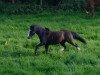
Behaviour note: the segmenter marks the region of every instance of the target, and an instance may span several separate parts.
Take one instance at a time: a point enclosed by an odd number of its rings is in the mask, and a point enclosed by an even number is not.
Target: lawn
[[[54,13],[46,12],[48,13],[33,14],[27,15],[29,14],[18,15],[14,15],[0,14],[0,75],[99,75],[100,73],[100,13],[98,12],[97,11],[94,18],[93,18],[89,15],[90,16],[86,16],[86,14],[81,12],[73,12],[69,13],[65,12],[60,12]],[[54,45],[49,47],[50,54],[46,55],[44,52],[44,47],[40,47],[38,50],[39,55],[37,56],[34,55],[34,49],[37,43],[38,44],[39,43],[39,39],[37,35],[34,35],[32,39],[30,40],[27,39],[28,30],[30,25],[32,25],[33,24],[38,24],[42,26],[47,27],[51,30],[57,30],[64,29],[74,31],[78,33],[81,36],[86,39],[87,43],[87,45],[85,45],[78,41],[76,41],[79,46],[80,46],[81,50],[79,51],[74,47],[71,45],[67,43],[66,42],[67,49],[64,51],[62,52],[58,49],[63,48],[58,44],[59,45]]]

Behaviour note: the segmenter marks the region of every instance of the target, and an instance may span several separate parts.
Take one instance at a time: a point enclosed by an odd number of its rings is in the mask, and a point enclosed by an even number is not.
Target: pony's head
[[[30,26],[28,34],[28,39],[31,39],[32,37],[35,33],[35,31],[34,26]]]

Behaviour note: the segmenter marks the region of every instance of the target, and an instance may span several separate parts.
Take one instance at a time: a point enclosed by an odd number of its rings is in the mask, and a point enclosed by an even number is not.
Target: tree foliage
[[[51,10],[60,10],[58,9],[63,10],[75,10],[73,11],[79,10],[83,10],[85,7],[85,2],[84,1],[86,0],[0,0],[0,12],[7,13],[35,13],[43,11],[48,9]]]

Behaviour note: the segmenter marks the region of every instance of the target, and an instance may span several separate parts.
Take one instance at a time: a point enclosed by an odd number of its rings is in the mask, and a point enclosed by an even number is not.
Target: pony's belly
[[[62,41],[55,40],[57,41],[51,40],[53,41],[49,41],[46,43],[53,45],[58,44]]]
[[[55,45],[60,43],[57,42],[52,42],[47,44],[51,45]]]
[[[61,40],[64,40],[64,36],[62,31],[58,33],[57,31],[55,34],[53,34],[50,36],[49,37],[47,40],[47,43],[50,44],[58,44],[63,41]]]

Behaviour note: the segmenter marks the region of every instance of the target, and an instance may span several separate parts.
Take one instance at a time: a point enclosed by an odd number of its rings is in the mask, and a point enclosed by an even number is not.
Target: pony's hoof
[[[80,48],[78,47],[77,48],[80,52]]]

